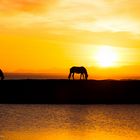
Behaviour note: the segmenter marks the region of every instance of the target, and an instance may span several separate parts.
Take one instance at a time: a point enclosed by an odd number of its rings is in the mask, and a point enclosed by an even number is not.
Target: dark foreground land
[[[29,103],[62,104],[95,104],[99,103],[104,104],[114,104],[118,103],[118,104],[122,103],[126,104],[127,103],[132,104],[130,103],[139,104],[140,102],[140,80],[117,80],[119,81],[111,80],[86,80],[88,81],[82,80],[77,80],[73,81],[65,80],[7,80],[3,81],[0,81],[0,103]]]

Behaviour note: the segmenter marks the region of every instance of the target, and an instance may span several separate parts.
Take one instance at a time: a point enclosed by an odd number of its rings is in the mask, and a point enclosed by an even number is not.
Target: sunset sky
[[[0,0],[0,68],[7,72],[19,72],[62,73],[68,74],[70,67],[75,65],[79,66],[83,65],[89,70],[89,76],[97,78],[101,76],[104,78],[121,78],[126,77],[136,78],[140,77],[140,4],[140,0],[135,0],[133,1],[127,0],[58,0]]]

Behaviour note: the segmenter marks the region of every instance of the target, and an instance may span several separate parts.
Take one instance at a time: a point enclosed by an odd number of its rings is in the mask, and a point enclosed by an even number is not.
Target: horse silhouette
[[[4,80],[4,75],[1,69],[0,70],[0,76],[1,80]]]
[[[68,77],[69,81],[71,77],[72,77],[74,81],[74,75],[75,73],[80,74],[80,81],[83,75],[83,79],[87,80],[88,76],[86,68],[82,66],[81,67],[77,67],[75,66],[70,68],[70,72]]]

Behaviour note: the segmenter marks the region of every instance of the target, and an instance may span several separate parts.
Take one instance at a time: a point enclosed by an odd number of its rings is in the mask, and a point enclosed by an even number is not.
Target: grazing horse
[[[1,69],[0,70],[0,76],[1,80],[4,80],[4,75]]]
[[[82,66],[81,67],[77,67],[75,66],[71,68],[70,67],[70,72],[68,77],[69,81],[72,75],[74,81],[74,74],[76,73],[80,74],[80,79],[81,79],[83,75],[83,79],[86,79],[87,81],[88,76],[86,68]]]

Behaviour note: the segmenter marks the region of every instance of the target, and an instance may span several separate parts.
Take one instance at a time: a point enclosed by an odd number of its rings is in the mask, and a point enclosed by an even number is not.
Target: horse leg
[[[74,72],[72,75],[74,81]]]
[[[81,77],[81,79],[84,80],[84,74],[82,72]]]
[[[2,73],[0,76],[0,80],[4,80],[4,75]]]
[[[4,76],[1,76],[1,80],[4,80]]]
[[[85,80],[87,80],[87,75],[85,73]]]
[[[68,77],[69,81],[71,77],[71,72],[70,72]]]
[[[80,81],[82,77],[82,74],[80,74]]]
[[[83,81],[85,78],[85,74],[83,72]]]
[[[81,79],[83,79],[83,74],[81,74]]]
[[[82,73],[82,78],[84,81],[84,73]]]

